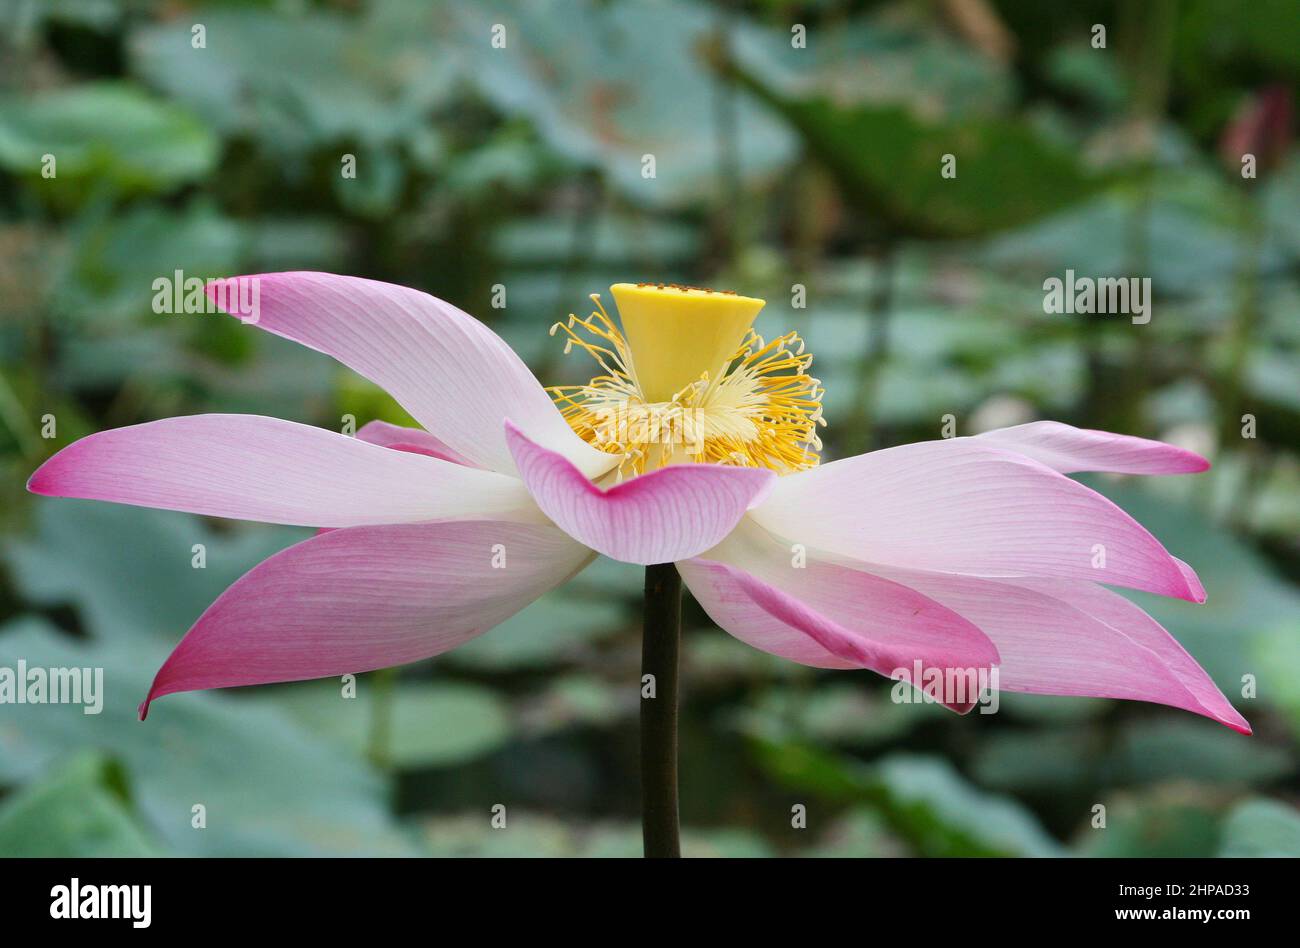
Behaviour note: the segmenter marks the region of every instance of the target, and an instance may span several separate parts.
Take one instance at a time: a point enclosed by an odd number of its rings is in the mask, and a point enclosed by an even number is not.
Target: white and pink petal
[[[607,488],[598,487],[561,453],[543,447],[510,421],[506,421],[506,437],[519,474],[541,511],[578,541],[613,559],[643,565],[669,562],[696,556],[723,540],[750,508],[760,501],[777,478],[768,470],[700,464],[682,464],[661,468]]]
[[[393,450],[327,430],[263,416],[210,414],[177,417],[96,433],[67,446],[44,463],[31,477],[27,488],[37,494],[101,500],[221,517],[306,526],[331,527],[455,519],[492,518],[538,522],[542,518],[520,482],[515,478],[409,452]]]
[[[891,677],[900,671],[920,685],[933,670],[944,673],[940,680],[953,681],[952,672],[974,672],[960,680],[973,681],[1000,661],[997,647],[977,626],[941,603],[896,582],[826,561],[808,558],[746,523],[724,542],[704,556],[677,563],[685,582],[703,609],[721,628],[756,648],[803,664],[828,668],[863,667]],[[976,695],[957,696],[938,693],[933,695],[959,711],[969,710]],[[923,672],[919,680],[914,673],[918,662]]]
[[[351,527],[315,536],[272,556],[236,581],[205,611],[161,667],[140,710],[143,718],[152,700],[175,692],[300,680],[355,673],[416,661],[446,652],[491,629],[579,571],[593,555],[553,526],[490,521],[459,522]]]
[[[1243,733],[1250,733],[1249,725],[1218,688],[1208,674],[1169,632],[1140,607],[1120,594],[1092,583],[1046,578],[1017,578],[1006,582],[1067,603],[1072,608],[1121,633],[1134,644],[1154,655],[1180,682],[1196,706],[1175,705],[1207,716]]]
[[[359,440],[384,447],[428,456],[471,467],[476,466],[449,446],[422,429],[405,427],[378,420],[372,420],[356,431],[355,437]]]
[[[591,477],[611,468],[616,459],[589,446],[573,432],[524,362],[502,339],[477,320],[447,302],[411,288],[376,281],[316,272],[286,272],[237,277],[208,286],[213,299],[248,299],[226,289],[243,281],[257,281],[256,312],[244,313],[239,306],[234,313],[268,331],[325,353],[387,390],[432,436],[475,465],[511,475],[515,469],[502,435],[502,422],[507,416],[526,426],[538,441],[564,454]]]
[[[1039,421],[1031,423],[988,431],[976,436],[976,440],[1025,455],[1061,473],[1098,472],[1150,475],[1203,472],[1211,466],[1206,459],[1191,451],[1158,441],[1097,430],[1076,428],[1056,421]]]
[[[1125,586],[1196,601],[1203,595],[1184,568],[1148,531],[1104,496],[1023,455],[967,438],[912,444],[845,459],[781,478],[765,501],[750,513],[754,520],[774,533],[811,548],[866,561],[912,568],[989,576],[1056,576]]]

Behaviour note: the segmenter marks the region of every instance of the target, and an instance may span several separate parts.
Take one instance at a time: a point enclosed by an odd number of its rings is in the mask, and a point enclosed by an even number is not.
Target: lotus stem
[[[644,855],[648,858],[680,857],[677,762],[678,754],[678,678],[681,604],[681,579],[674,565],[668,563],[648,566],[645,573],[645,595],[642,655],[640,722],[640,743]]]

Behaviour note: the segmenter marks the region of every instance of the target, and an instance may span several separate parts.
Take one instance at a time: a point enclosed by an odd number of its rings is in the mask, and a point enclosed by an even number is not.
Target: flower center
[[[586,319],[574,315],[550,328],[566,334],[565,354],[577,346],[593,358],[604,372],[584,385],[553,386],[549,390],[568,423],[586,441],[601,450],[621,455],[618,478],[676,463],[713,463],[768,468],[782,474],[816,466],[821,445],[815,429],[823,424],[820,381],[807,374],[813,358],[793,331],[767,342],[750,327],[765,301],[702,288],[643,283],[612,286],[623,329],[608,316],[597,294],[591,296],[596,308]]]

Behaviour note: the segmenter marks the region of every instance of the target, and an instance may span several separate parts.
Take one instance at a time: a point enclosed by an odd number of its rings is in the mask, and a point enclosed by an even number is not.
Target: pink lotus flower
[[[273,556],[244,575],[206,610],[161,667],[144,703],[174,692],[342,675],[429,658],[482,634],[585,568],[597,553],[636,564],[673,563],[704,610],[726,631],[760,650],[821,668],[997,670],[1004,691],[1144,700],[1186,709],[1248,734],[1250,729],[1201,668],[1158,623],[1103,583],[1201,602],[1205,593],[1194,572],[1116,505],[1065,475],[1083,470],[1162,475],[1205,470],[1201,456],[1158,442],[1041,421],[970,437],[911,444],[819,465],[820,383],[808,374],[811,359],[793,333],[766,343],[749,328],[763,301],[698,289],[624,284],[614,287],[622,330],[602,310],[551,329],[599,360],[603,373],[584,386],[544,390],[517,355],[483,324],[445,302],[409,288],[315,272],[260,275],[259,327],[328,354],[390,392],[424,430],[371,422],[354,437],[269,417],[219,414],[172,418],[95,434],[60,450],[28,482],[33,492],[328,529]]]

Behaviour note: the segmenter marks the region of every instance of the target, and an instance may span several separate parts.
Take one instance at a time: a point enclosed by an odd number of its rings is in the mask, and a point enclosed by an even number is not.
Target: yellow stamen
[[[817,465],[821,444],[815,429],[822,424],[820,381],[807,374],[813,358],[795,332],[767,341],[749,327],[764,301],[728,293],[653,284],[619,284],[613,287],[626,337],[593,294],[596,311],[584,319],[573,315],[550,330],[566,334],[566,354],[576,345],[594,358],[604,372],[585,385],[551,387],[552,396],[573,429],[595,447],[621,456],[619,478],[670,464],[693,462],[765,467],[784,474]]]

